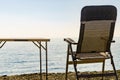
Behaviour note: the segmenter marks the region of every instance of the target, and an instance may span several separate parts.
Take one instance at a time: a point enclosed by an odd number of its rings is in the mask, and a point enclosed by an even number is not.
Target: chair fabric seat
[[[78,53],[76,54],[76,58],[81,60],[92,59],[109,59],[110,57],[109,53],[105,52],[102,52],[98,53]]]

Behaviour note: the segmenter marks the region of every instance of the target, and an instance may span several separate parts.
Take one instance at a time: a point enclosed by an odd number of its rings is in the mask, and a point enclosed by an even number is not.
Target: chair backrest
[[[114,6],[108,5],[104,6],[87,6],[82,9],[81,14],[81,23],[80,32],[77,48],[77,53],[82,53],[82,52],[86,53],[95,52],[108,52],[110,51],[110,47],[113,36],[115,23],[116,20],[117,10]]]

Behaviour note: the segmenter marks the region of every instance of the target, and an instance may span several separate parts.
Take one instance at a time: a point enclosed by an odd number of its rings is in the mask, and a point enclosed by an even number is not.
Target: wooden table
[[[51,40],[50,39],[44,38],[0,38],[0,48],[2,48],[3,47],[5,43],[9,41],[9,42],[12,41],[26,41],[33,42],[35,45],[36,46],[39,48],[40,58],[40,80],[42,80],[42,49],[46,51],[45,52],[46,57],[45,55],[46,59],[46,80],[48,80],[48,76],[47,78],[48,74],[48,53],[47,46],[47,42]],[[45,44],[42,44],[43,43]]]

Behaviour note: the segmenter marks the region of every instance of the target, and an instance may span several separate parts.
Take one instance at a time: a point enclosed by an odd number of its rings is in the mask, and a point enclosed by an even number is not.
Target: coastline
[[[31,74],[27,74],[15,75],[8,76],[6,75],[0,76],[0,80],[40,80],[40,76],[39,73],[29,73]],[[48,80],[65,80],[65,73],[48,73]],[[69,72],[68,75],[68,80],[75,80],[75,73],[73,72]],[[105,78],[104,76],[105,80],[115,80],[115,77],[113,76],[111,77],[107,77]],[[94,74],[99,73],[101,73],[97,71],[94,71],[90,72],[81,72],[87,74],[91,73],[93,74],[96,73]],[[120,80],[120,70],[117,70],[117,74]],[[43,80],[47,80],[45,78],[45,73],[43,73],[42,76]],[[100,77],[96,77],[98,78],[94,78],[94,80],[99,80],[102,78]],[[89,80],[86,78],[82,79],[80,80]],[[93,80],[93,78],[88,79],[91,80]],[[110,72],[112,71],[108,71],[106,72]]]

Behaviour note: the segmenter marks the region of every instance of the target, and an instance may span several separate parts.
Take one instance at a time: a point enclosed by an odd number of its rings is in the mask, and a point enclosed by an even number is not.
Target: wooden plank
[[[102,74],[81,74],[77,76],[80,78],[84,77],[85,79],[85,77],[88,78],[96,77],[109,76],[115,76],[115,73],[106,73]]]
[[[75,61],[76,64],[80,64],[93,63],[99,63],[97,62],[101,63],[99,62],[104,62],[105,59],[97,59],[93,60],[83,60]],[[67,63],[72,65],[73,63],[73,61],[67,61],[69,62]]]

